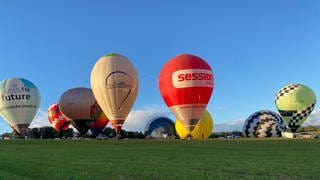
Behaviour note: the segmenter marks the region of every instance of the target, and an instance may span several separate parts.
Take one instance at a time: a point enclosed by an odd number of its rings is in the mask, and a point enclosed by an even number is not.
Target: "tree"
[[[5,133],[1,135],[1,138],[4,139],[6,137],[10,138],[12,135],[11,133]]]
[[[51,139],[55,138],[56,132],[54,129],[54,128],[46,126],[45,127],[41,127],[40,130],[40,138],[45,139]]]
[[[145,136],[142,132],[138,132],[137,137],[136,138],[140,139],[144,139],[145,137]]]
[[[296,132],[305,132],[304,127],[299,127],[301,128],[298,128]]]
[[[313,126],[309,125],[309,126],[304,127],[304,132],[308,132],[317,131],[317,128]]]
[[[39,128],[32,128],[31,131],[31,137],[37,139],[39,139],[41,137],[41,133]]]
[[[107,127],[102,131],[102,135],[103,134],[109,137],[113,137],[113,134],[115,134],[114,130],[112,128],[108,127]]]
[[[73,137],[74,132],[72,128],[69,128],[65,131],[61,132],[61,137],[59,138],[64,138]]]

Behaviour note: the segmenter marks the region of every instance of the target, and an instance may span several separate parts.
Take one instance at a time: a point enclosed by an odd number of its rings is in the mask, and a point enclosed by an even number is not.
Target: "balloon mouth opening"
[[[73,126],[77,129],[81,136],[85,136],[88,131],[90,128],[93,122],[94,124],[94,121],[93,120],[83,119],[79,119],[71,121],[72,126]]]
[[[115,126],[114,129],[116,133],[116,134],[120,134],[122,127],[123,126]]]
[[[15,125],[11,126],[11,127],[15,132],[17,134],[20,136],[24,136],[27,135],[30,130],[28,127],[29,127],[29,124],[19,124]]]
[[[111,123],[117,135],[118,134],[119,134],[122,128],[122,124],[123,125],[125,120],[121,119],[117,120],[111,120]]]
[[[290,129],[292,133],[296,133],[296,132],[299,127],[290,127]]]
[[[189,134],[191,137],[191,133],[194,129],[196,125],[184,125],[184,126],[188,132],[188,136]]]

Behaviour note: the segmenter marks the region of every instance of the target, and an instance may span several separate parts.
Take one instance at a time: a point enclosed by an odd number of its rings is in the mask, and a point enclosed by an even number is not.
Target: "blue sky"
[[[320,5],[320,1],[270,0],[240,0],[217,1],[213,0],[194,1],[188,0],[137,1],[111,0],[107,1],[97,0],[72,0],[68,1],[60,0],[51,1],[47,0],[32,0],[28,1],[8,0],[1,0],[0,5],[0,79],[12,77],[22,77],[31,81],[38,87],[42,97],[40,111],[44,119],[47,108],[52,104],[58,101],[63,92],[73,87],[90,87],[90,75],[92,67],[101,56],[112,52],[116,52],[128,57],[136,67],[139,77],[140,87],[136,103],[133,108],[133,112],[142,116],[146,113],[155,112],[160,109],[161,113],[168,113],[158,89],[158,75],[163,65],[171,58],[179,54],[188,53],[200,56],[209,63],[215,75],[215,88],[207,109],[211,114],[217,124],[226,123],[244,119],[257,110],[267,109],[276,111],[274,100],[275,93],[282,87],[291,83],[302,83],[312,88],[317,95],[320,91],[319,75],[320,57],[319,45],[320,39]],[[0,121],[0,133],[11,130],[4,121]]]

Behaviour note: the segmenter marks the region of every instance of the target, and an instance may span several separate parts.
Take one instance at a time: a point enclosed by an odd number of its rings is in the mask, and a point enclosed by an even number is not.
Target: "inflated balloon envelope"
[[[80,87],[78,88],[74,88],[70,89],[63,93],[63,94],[60,99],[59,104],[60,111],[62,112],[64,116],[70,120],[71,120],[71,124],[79,131],[81,135],[84,135],[88,130],[95,122],[95,120],[92,116],[91,112],[96,103],[96,99],[94,97],[91,89],[87,88]]]
[[[195,127],[191,132],[191,136],[195,139],[199,139],[197,140],[204,139],[208,139],[211,134],[212,134],[213,126],[213,119],[210,114],[206,109],[201,116]],[[175,128],[177,133],[181,139],[183,139],[187,138],[188,134],[188,130],[183,126],[179,120],[176,120],[175,124]]]
[[[48,109],[48,119],[53,128],[58,132],[62,131],[66,131],[69,128],[71,120],[70,120],[64,116],[60,110],[59,105],[58,103],[54,103],[56,104],[52,104]]]
[[[146,125],[144,130],[144,134],[146,137],[155,138],[165,138],[172,137],[175,133],[175,131],[174,122],[170,119],[166,117],[161,116],[157,116],[153,118],[149,120],[149,121]]]
[[[121,129],[136,99],[137,94],[138,90],[138,79],[136,71],[133,65],[129,60],[129,59],[119,54],[109,54],[102,57],[97,61],[92,70],[91,75],[91,87],[95,97],[96,97],[98,103],[106,115],[108,117],[116,132],[118,137]]]
[[[261,138],[268,137],[281,137],[283,132],[286,130],[286,125],[281,116],[274,112],[269,110],[261,110],[252,114],[248,117],[244,123],[242,132],[244,137],[257,137]]]
[[[199,57],[189,54],[183,54],[173,58],[165,64],[160,73],[159,78],[159,89],[162,96],[165,102],[177,119],[179,119],[184,127],[189,131],[189,135],[194,128],[205,109],[210,99],[214,86],[214,76],[212,71],[208,63]]]
[[[302,125],[309,116],[313,110],[315,106],[316,102],[316,96],[312,89],[304,85],[300,84],[289,84],[278,91],[275,98],[275,104],[279,112],[293,133],[295,133],[298,128]]]
[[[94,136],[98,136],[103,130],[106,126],[108,124],[109,120],[106,116],[105,114],[101,108],[96,102],[91,108],[91,116],[92,118],[95,122],[90,128],[91,131]]]
[[[26,135],[29,126],[31,122],[35,116],[39,108],[40,100],[40,95],[38,90],[36,86],[31,82],[25,79],[21,78],[10,78],[0,82],[0,96],[1,100],[0,107],[0,114],[16,133],[22,135]]]

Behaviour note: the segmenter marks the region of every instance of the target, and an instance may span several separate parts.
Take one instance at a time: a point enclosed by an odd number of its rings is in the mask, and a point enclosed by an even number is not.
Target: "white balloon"
[[[34,118],[39,108],[40,100],[40,95],[38,90],[36,86],[31,82],[25,79],[21,78],[10,78],[0,82],[0,113],[1,115],[14,130],[19,134],[24,134],[26,133],[31,122]]]

